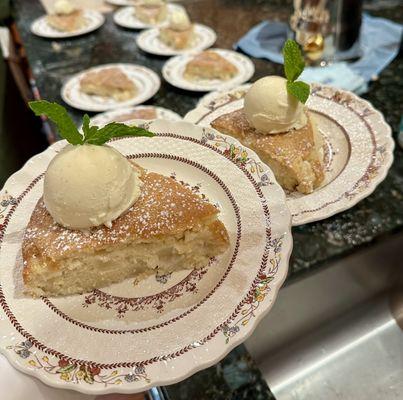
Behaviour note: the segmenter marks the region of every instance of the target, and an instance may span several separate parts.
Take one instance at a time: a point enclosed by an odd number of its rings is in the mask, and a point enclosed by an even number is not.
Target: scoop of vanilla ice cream
[[[304,105],[293,96],[288,93],[286,85],[287,81],[285,78],[278,76],[267,76],[256,81],[249,90],[244,99],[244,111],[249,122],[256,130],[264,134],[271,134],[288,131],[292,129],[299,129],[306,125],[307,119]]]
[[[171,29],[179,31],[183,31],[188,29],[191,25],[190,19],[189,19],[188,15],[185,10],[180,10],[178,9],[171,13],[169,19],[169,25]]]
[[[55,2],[54,6],[54,10],[56,14],[68,14],[72,13],[75,9],[74,5],[69,1],[67,0],[59,0]]]
[[[76,146],[68,145],[58,154],[51,161],[45,174],[44,183],[44,202],[47,209],[56,222],[67,228],[76,229],[85,229],[104,224],[110,227],[113,220],[114,220],[130,208],[140,195],[141,183],[137,172],[129,161],[119,152],[110,146],[85,145]]]

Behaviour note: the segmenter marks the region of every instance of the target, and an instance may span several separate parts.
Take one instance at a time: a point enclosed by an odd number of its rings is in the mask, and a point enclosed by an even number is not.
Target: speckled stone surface
[[[170,400],[269,400],[274,398],[261,376],[261,374],[243,346],[239,346],[218,364],[194,375],[184,382],[166,387],[166,391]]]
[[[316,268],[323,267],[333,260],[347,255],[370,243],[383,239],[403,228],[403,151],[398,147],[395,152],[395,161],[385,181],[367,198],[351,209],[323,221],[298,227],[293,230],[294,248],[287,282],[300,277]],[[96,32],[74,39],[55,41],[35,37],[28,29],[32,21],[44,13],[38,0],[15,0],[15,18],[35,77],[42,97],[54,101],[61,101],[59,93],[62,85],[68,76],[91,66],[111,62],[130,62],[148,66],[161,76],[161,68],[166,59],[141,52],[135,44],[136,31],[124,30],[114,25],[111,15],[107,15],[107,23]],[[167,387],[172,399],[268,399],[270,395],[267,387],[243,347],[239,347],[219,364],[195,375],[183,383]],[[193,20],[213,27],[219,36],[215,47],[231,48],[234,43],[254,25],[266,19],[287,21],[292,9],[291,1],[273,0],[251,0],[247,2],[240,0],[188,0],[183,2]],[[403,91],[403,66],[401,52],[397,59],[381,73],[379,79],[371,84],[369,93],[363,96],[385,114],[385,118],[392,127],[395,139],[403,109],[401,99]],[[162,81],[162,87],[155,97],[146,103],[167,107],[183,115],[195,106],[201,94],[182,91]],[[382,8],[373,1],[368,9],[373,15],[385,17],[403,23],[403,4],[397,1],[388,2],[390,8]],[[256,69],[253,81],[267,74],[282,74],[282,66],[262,60],[253,59]],[[82,112],[69,108],[76,121],[80,121]]]

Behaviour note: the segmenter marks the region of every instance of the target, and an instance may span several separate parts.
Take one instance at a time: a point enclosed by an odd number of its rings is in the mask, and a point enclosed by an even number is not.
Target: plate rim
[[[297,219],[293,218],[292,226],[298,226],[326,219],[353,207],[365,198],[371,195],[382,181],[385,179],[394,161],[394,153],[395,143],[393,139],[392,130],[390,125],[386,121],[383,113],[377,109],[368,101],[349,91],[320,83],[313,83],[310,87],[322,90],[329,90],[335,93],[340,93],[351,98],[363,104],[375,114],[383,128],[381,137],[384,139],[388,149],[387,156],[375,177],[371,180],[366,188],[347,201],[344,202],[337,207],[326,212],[324,212],[329,207],[325,207],[321,212],[308,212],[305,217],[301,217]],[[228,90],[211,92],[202,97],[197,104],[195,108],[191,110],[184,116],[184,120],[198,124],[195,119],[199,121],[210,111],[207,107],[207,101],[212,101],[216,98],[227,95],[238,90],[247,90],[248,83]],[[292,199],[286,202],[291,203]],[[236,101],[240,99],[235,99],[231,101]]]
[[[165,107],[153,105],[147,105],[142,104],[138,105],[119,108],[102,112],[96,114],[91,117],[91,122],[93,123],[94,118],[106,116],[106,114],[109,114],[121,112],[129,112],[137,108],[144,108],[146,109],[153,108],[157,110],[162,110],[167,111],[178,118],[177,121],[182,121],[183,117],[178,113],[172,110]],[[139,121],[136,119],[132,119],[130,120],[124,121],[124,123]],[[152,121],[150,120],[140,120],[143,121]],[[157,119],[161,119],[163,118],[159,118],[157,115]]]
[[[164,64],[162,68],[162,75],[166,82],[175,87],[184,90],[192,92],[203,93],[209,93],[213,91],[209,89],[201,86],[195,88],[190,88],[186,84],[179,85],[171,80],[167,74],[166,70],[168,69],[171,64],[177,63],[179,59],[187,58],[193,55],[200,53],[202,51],[194,51],[196,52],[191,52],[174,56],[168,59]],[[255,67],[254,63],[251,58],[239,52],[229,49],[213,47],[208,49],[213,51],[217,50],[227,52],[242,57],[249,65],[250,70],[247,76],[249,76],[241,82],[236,83],[234,87],[227,87],[228,90],[232,90],[233,88],[238,86],[249,81],[253,76],[255,72]],[[224,82],[222,86],[226,85]]]
[[[35,25],[42,20],[46,20],[47,14],[42,15],[31,22],[30,27],[30,32],[36,36],[48,39],[67,39],[80,36],[85,35],[94,31],[100,28],[106,21],[105,17],[100,11],[86,9],[83,11],[87,14],[91,14],[95,16],[99,19],[98,23],[81,31],[75,33],[73,32],[61,32],[58,34],[48,34],[42,33],[36,29],[35,30]]]
[[[60,90],[60,94],[63,101],[70,106],[78,110],[101,113],[102,112],[111,111],[120,108],[140,105],[152,98],[159,90],[161,86],[161,78],[157,73],[150,68],[139,64],[129,63],[108,63],[104,64],[99,64],[80,71],[74,74],[69,76],[63,84]],[[135,97],[123,105],[121,104],[116,104],[116,106],[98,106],[82,108],[68,98],[65,93],[72,81],[80,77],[84,74],[94,70],[112,67],[116,67],[120,68],[122,66],[133,67],[140,70],[146,71],[148,75],[152,77],[151,79],[155,80],[156,84],[154,89],[150,92],[149,96],[144,99],[140,102],[137,101]]]
[[[143,30],[137,35],[136,40],[136,44],[141,50],[150,54],[161,56],[170,57],[178,55],[190,53],[196,51],[200,51],[205,50],[209,48],[214,45],[217,39],[217,35],[214,29],[204,24],[194,23],[194,26],[201,28],[209,32],[211,39],[206,46],[204,45],[196,50],[195,51],[195,47],[181,50],[170,49],[166,51],[162,51],[154,50],[149,47],[143,46],[144,37],[151,34],[155,31],[159,30],[159,27],[155,27]]]
[[[119,1],[110,0],[104,0],[109,4],[118,7],[130,6],[132,4],[130,3],[128,2],[131,0],[128,0],[120,1],[120,4]],[[136,0],[132,0],[132,2],[133,6],[135,4],[134,1]]]
[[[147,383],[135,388],[130,383],[126,385],[109,387],[100,387],[88,385],[77,385],[73,383],[54,379],[37,369],[30,369],[20,364],[19,359],[1,345],[0,350],[13,367],[24,373],[34,376],[49,386],[74,390],[85,394],[132,393],[140,392],[155,386],[163,386],[181,381],[199,371],[215,364],[225,357],[230,351],[243,342],[251,335],[258,324],[271,309],[287,276],[293,243],[291,232],[291,215],[285,204],[285,194],[276,181],[270,169],[266,169],[273,183],[272,187],[273,193],[278,197],[272,208],[282,205],[283,213],[279,213],[276,220],[280,224],[276,229],[284,234],[284,241],[282,247],[282,260],[275,281],[270,291],[270,300],[266,299],[256,311],[255,315],[250,324],[246,326],[225,345],[226,347],[221,346],[221,350],[218,355],[216,351],[204,352],[190,362],[181,364],[182,358],[176,358],[176,368],[171,367],[170,372],[166,374],[166,378],[161,378]],[[43,157],[44,153],[51,153],[65,143],[65,141],[59,141],[49,147],[43,152],[33,157],[25,163],[23,167],[9,178],[0,193],[3,194],[16,178],[16,176],[31,169],[31,164]],[[142,121],[151,125],[159,122],[164,124],[164,131],[169,132],[173,130],[172,126],[182,125],[181,132],[175,135],[189,139],[189,135],[181,133],[191,131],[185,127],[197,127],[199,132],[204,129],[184,121],[166,121],[162,120]],[[248,149],[252,158],[262,162],[253,151]],[[244,148],[236,139],[228,137],[229,141]],[[213,129],[208,129],[214,133],[221,134]],[[157,132],[162,132],[156,127]],[[194,138],[198,137],[194,132]],[[33,177],[32,172],[29,177]],[[266,192],[264,197],[268,197]]]
[[[158,27],[164,24],[167,19],[156,24],[151,24],[140,21],[139,20],[139,24],[134,25],[125,23],[119,20],[120,14],[131,11],[127,9],[135,9],[135,4],[129,5],[120,7],[115,11],[113,13],[113,20],[115,24],[123,28],[136,31]],[[181,5],[172,3],[167,3],[168,12],[180,8],[184,8]]]

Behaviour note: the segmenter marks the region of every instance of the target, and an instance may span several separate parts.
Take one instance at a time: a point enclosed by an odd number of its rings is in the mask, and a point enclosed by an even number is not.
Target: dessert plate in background
[[[327,86],[314,84],[307,105],[324,139],[324,156],[325,176],[324,183],[311,194],[303,194],[296,192],[287,192],[287,203],[292,215],[292,222],[294,226],[323,219],[350,208],[373,192],[377,185],[385,178],[393,160],[394,142],[392,138],[390,126],[386,123],[381,113],[373,108],[371,104],[352,93]],[[234,111],[243,107],[243,98],[249,88],[248,84],[227,92],[211,93],[204,97],[196,108],[183,117],[187,121],[206,126],[210,126],[211,122],[221,115]]]
[[[83,10],[84,17],[87,21],[87,25],[75,31],[69,32],[65,32],[59,31],[50,26],[47,22],[47,15],[40,17],[34,21],[31,25],[31,32],[38,36],[55,39],[69,38],[85,34],[93,31],[97,29],[102,26],[105,21],[104,16],[99,12],[91,10]]]
[[[161,84],[160,79],[157,74],[150,69],[145,67],[133,64],[106,64],[90,68],[75,75],[69,78],[63,86],[61,90],[61,96],[65,102],[71,106],[82,110],[98,112],[140,104],[152,97],[158,90]],[[118,67],[134,82],[137,88],[137,93],[133,98],[123,101],[118,101],[112,98],[108,98],[94,95],[88,95],[80,90],[80,79],[87,73],[91,71],[96,71],[113,67]]]
[[[137,3],[141,2],[141,0],[106,0],[106,2],[112,5],[121,7],[122,6],[131,6]]]
[[[164,65],[162,71],[163,77],[172,85],[185,90],[206,92],[216,90],[227,90],[237,86],[249,80],[253,75],[255,70],[253,62],[247,57],[234,51],[214,48],[215,49],[209,49],[216,52],[237,67],[238,71],[237,75],[231,79],[225,81],[218,79],[191,81],[184,78],[183,74],[187,63],[192,60],[196,53],[178,55],[168,60]]]
[[[178,10],[183,10],[182,6],[174,4],[167,4],[167,18],[160,23],[156,24],[152,24],[146,23],[136,18],[135,13],[135,7],[133,6],[125,7],[121,8],[115,12],[113,18],[115,23],[120,26],[125,28],[132,29],[141,29],[152,28],[158,26],[162,26],[165,22],[169,15],[171,13]]]
[[[285,196],[272,174],[253,152],[242,146],[234,139],[217,134],[214,130],[184,122],[155,121],[143,122],[143,126],[157,133],[155,138],[133,137],[120,138],[108,143],[146,169],[171,176],[197,193],[203,194],[220,208],[220,219],[226,226],[230,239],[230,248],[222,256],[211,260],[210,265],[198,270],[187,270],[161,276],[157,274],[135,283],[132,279],[81,295],[52,298],[31,298],[24,294],[21,279],[21,245],[23,234],[36,203],[42,195],[43,175],[51,159],[66,145],[65,141],[57,142],[31,160],[8,180],[0,196],[0,313],[0,350],[16,368],[41,380],[48,385],[92,394],[141,392],[153,386],[165,385],[177,382],[200,370],[216,363],[251,334],[256,325],[270,309],[286,276],[292,243],[290,214],[285,204]]]
[[[194,24],[194,38],[190,47],[183,49],[175,49],[169,46],[168,46],[159,39],[159,28],[153,28],[142,32],[138,35],[136,40],[139,48],[149,53],[164,56],[170,56],[192,52],[197,52],[208,48],[214,44],[216,40],[216,34],[212,29],[204,25],[198,24]]]
[[[119,122],[126,122],[131,121],[136,118],[130,115],[131,113],[144,110],[146,111],[151,110],[155,110],[156,116],[152,118],[141,118],[144,119],[161,119],[173,121],[179,121],[183,118],[178,114],[168,109],[162,107],[152,106],[137,106],[126,108],[113,110],[98,114],[91,118],[91,124],[99,126],[102,126],[114,121]]]

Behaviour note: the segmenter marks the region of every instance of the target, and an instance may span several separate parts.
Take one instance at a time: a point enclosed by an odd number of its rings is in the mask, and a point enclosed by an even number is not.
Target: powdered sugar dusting
[[[154,173],[149,173],[142,176],[143,185],[141,194],[139,199],[128,211],[113,222],[111,228],[101,226],[84,231],[67,229],[55,223],[46,209],[42,198],[38,202],[24,236],[24,256],[39,255],[59,259],[68,254],[69,256],[76,252],[86,250],[90,251],[99,250],[113,244],[122,244],[132,241],[148,241],[160,237],[179,234],[198,225],[205,219],[217,214],[217,208],[195,193],[188,188],[169,177]]]

